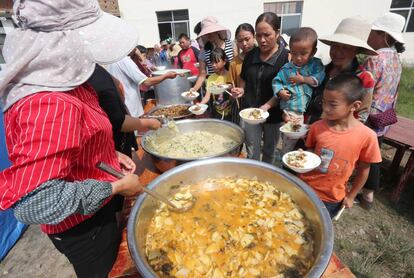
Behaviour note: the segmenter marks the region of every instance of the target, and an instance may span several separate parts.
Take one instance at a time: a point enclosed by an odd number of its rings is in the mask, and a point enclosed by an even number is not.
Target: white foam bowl
[[[256,125],[262,123],[264,123],[269,116],[269,114],[268,112],[258,108],[246,108],[248,109],[244,109],[239,112],[239,115],[243,120],[245,122],[252,125]],[[254,119],[248,118],[248,115],[254,110],[260,110],[262,118],[260,119]]]
[[[208,88],[208,90],[209,90],[211,94],[216,95],[218,95],[224,93],[226,89],[227,90],[230,89],[230,85],[228,84],[224,84],[220,85],[213,85]]]
[[[309,125],[303,124],[302,124],[298,132],[288,131],[286,130],[289,125],[288,123],[280,127],[280,132],[282,132],[287,138],[294,139],[299,139],[305,137],[309,130]]]
[[[156,69],[157,71],[161,71],[166,69],[168,67],[164,66],[157,66]]]
[[[306,161],[304,167],[302,168],[295,167],[287,163],[287,158],[289,154],[294,154],[300,152],[298,151],[293,151],[285,154],[282,158],[283,163],[289,168],[298,173],[305,173],[313,170],[318,167],[321,163],[321,160],[319,156],[311,152],[305,151],[304,152],[306,155]]]
[[[193,105],[189,107],[189,111],[194,114],[196,115],[200,115],[204,114],[208,107],[208,105],[206,104],[199,104],[197,105]],[[198,110],[194,110],[198,105],[201,108]]]
[[[187,95],[191,92],[188,91],[187,92],[183,92],[181,95],[184,99],[188,101],[192,101],[196,99],[199,95],[199,93],[197,92],[192,92],[191,96]]]

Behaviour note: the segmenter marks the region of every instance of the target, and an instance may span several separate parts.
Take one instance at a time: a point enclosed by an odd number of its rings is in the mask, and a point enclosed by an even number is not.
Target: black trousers
[[[365,184],[363,188],[370,190],[376,191],[379,189],[380,183],[380,167],[381,163],[372,163],[370,166],[370,170],[369,175]],[[384,137],[385,136],[379,136],[378,139],[379,147],[381,147]]]
[[[93,217],[66,231],[61,233],[48,235],[54,245],[60,252],[66,256],[73,266],[77,276],[81,278],[92,277],[94,278],[107,277],[116,259],[121,237],[121,234],[118,228],[115,215],[116,211],[116,200],[111,200],[108,204],[99,210]]]

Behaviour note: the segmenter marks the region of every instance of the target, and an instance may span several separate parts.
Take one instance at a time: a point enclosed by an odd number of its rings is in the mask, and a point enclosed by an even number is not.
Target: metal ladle
[[[178,207],[164,196],[143,186],[142,185],[142,190],[153,197],[154,198],[166,204],[170,210],[177,212],[183,212],[187,211],[193,207],[195,202],[194,197],[192,197],[191,204],[188,206]],[[125,175],[104,162],[98,162],[96,165],[97,168],[119,179],[122,179]]]

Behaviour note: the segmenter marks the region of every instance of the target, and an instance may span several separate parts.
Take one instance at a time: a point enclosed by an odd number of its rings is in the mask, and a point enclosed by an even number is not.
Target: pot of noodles
[[[333,229],[329,215],[323,204],[309,186],[294,176],[269,164],[248,159],[221,157],[186,163],[164,173],[150,183],[147,187],[174,200],[192,199],[194,203],[190,209],[184,212],[176,212],[145,194],[139,195],[129,217],[127,230],[128,244],[131,255],[142,277],[321,277],[328,264],[333,250]]]
[[[163,172],[185,162],[221,156],[238,156],[241,150],[241,146],[244,140],[244,132],[240,127],[230,122],[210,118],[208,119],[190,119],[173,122],[155,131],[149,131],[142,137],[141,144],[144,150],[151,155],[155,165],[161,172]]]

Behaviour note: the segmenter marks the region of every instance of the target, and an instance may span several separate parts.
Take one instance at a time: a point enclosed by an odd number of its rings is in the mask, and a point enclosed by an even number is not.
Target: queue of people
[[[142,190],[131,156],[131,148],[137,148],[133,132],[144,128],[157,129],[161,124],[156,120],[138,118],[143,114],[140,86],[150,86],[178,75],[173,71],[153,78],[150,73],[156,66],[171,62],[170,57],[175,57],[174,63],[198,76],[192,90],[197,91],[207,82],[206,92],[200,102],[211,104],[213,117],[240,123],[245,132],[247,158],[274,163],[280,125],[285,122],[312,124],[304,145],[322,158],[321,167],[299,177],[311,186],[323,202],[332,218],[342,206],[352,207],[356,198],[367,208],[372,207],[373,193],[379,186],[380,143],[389,126],[377,125],[375,119],[395,107],[401,71],[399,55],[404,49],[401,31],[406,21],[400,15],[388,13],[370,24],[360,17],[344,18],[332,35],[320,38],[312,28],[304,27],[294,32],[288,43],[280,37],[280,17],[270,11],[259,15],[254,26],[247,23],[240,24],[235,32],[235,43],[231,39],[231,32],[212,17],[205,17],[197,27],[199,49],[192,46],[187,33],[179,36],[179,46],[170,50],[166,42],[154,46],[153,61],[146,61],[145,49],[137,47],[138,39],[136,31],[127,23],[102,11],[96,0],[53,1],[37,0],[15,7],[20,27],[7,36],[3,50],[7,66],[0,78],[0,89],[5,117],[7,149],[12,166],[0,172],[0,209],[14,208],[15,216],[24,223],[39,224],[58,250],[66,256],[72,264],[78,277],[106,277],[115,261],[120,239],[116,216],[122,204],[122,196],[134,196]],[[270,113],[264,124],[252,125],[240,121],[238,113],[242,108],[258,107]],[[325,66],[315,56],[318,40],[330,46],[331,62]],[[126,176],[118,180],[94,167],[100,160],[123,172]],[[210,91],[212,84],[231,84],[230,93],[213,96]],[[296,143],[283,138],[283,152],[294,149]],[[358,62],[357,54],[368,55],[363,63]],[[346,185],[355,170],[350,189]],[[53,25],[46,13],[55,15]],[[73,18],[70,14],[81,14],[86,16]],[[365,185],[362,195],[357,195]]]

